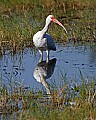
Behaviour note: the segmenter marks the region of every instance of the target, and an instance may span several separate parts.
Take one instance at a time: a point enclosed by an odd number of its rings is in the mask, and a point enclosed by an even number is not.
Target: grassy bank
[[[32,37],[34,33],[41,29],[44,25],[46,16],[50,14],[52,14],[63,24],[66,28],[68,32],[68,37],[62,29],[63,28],[56,26],[58,25],[51,26],[49,32],[54,38],[55,40],[59,42],[63,42],[63,43],[67,41],[67,42],[73,39],[75,41],[88,41],[86,42],[96,41],[96,14],[95,16],[96,10],[96,4],[95,0],[85,0],[87,1],[82,0],[78,1],[79,0],[60,0],[62,1],[56,0],[31,0],[19,0],[21,1],[13,0],[1,0],[0,3],[0,46],[4,46],[9,45],[14,48],[17,49],[22,46],[32,46]]]

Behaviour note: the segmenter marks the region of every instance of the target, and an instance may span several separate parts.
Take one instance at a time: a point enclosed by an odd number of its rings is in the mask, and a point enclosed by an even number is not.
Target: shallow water
[[[35,89],[35,90],[39,88],[40,89],[44,89],[46,88],[47,93],[50,93],[49,86],[48,88],[49,84],[51,87],[54,83],[56,87],[62,84],[62,82],[66,82],[70,84],[76,83],[77,84],[82,82],[80,72],[81,71],[85,80],[89,80],[95,77],[96,79],[96,46],[91,47],[89,46],[77,46],[77,47],[71,44],[66,45],[66,46],[57,44],[56,47],[57,47],[57,51],[55,52],[51,51],[50,54],[50,62],[48,63],[46,63],[46,54],[44,54],[44,62],[39,63],[39,60],[40,56],[38,52],[35,55],[34,53],[30,48],[26,48],[23,52],[17,52],[16,54],[12,55],[11,56],[10,51],[6,51],[4,55],[0,58],[0,75],[2,79],[2,83],[6,84],[6,86],[9,82],[12,84],[16,84],[20,85],[24,84],[25,87],[29,87]]]

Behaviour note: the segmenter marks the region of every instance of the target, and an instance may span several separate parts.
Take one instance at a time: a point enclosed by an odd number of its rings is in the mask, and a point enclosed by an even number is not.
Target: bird
[[[49,54],[50,50],[56,51],[56,48],[54,40],[51,35],[50,36],[47,32],[50,24],[52,22],[56,23],[62,27],[63,27],[63,28],[68,35],[66,28],[56,19],[55,18],[53,15],[48,15],[46,19],[46,22],[44,28],[36,33],[33,37],[33,42],[35,46],[39,51],[41,57],[40,57],[42,62],[43,58],[43,51],[46,51],[47,57],[47,63],[49,60]]]
[[[34,78],[38,81],[37,82],[43,83],[41,84],[46,88],[47,94],[50,94],[50,90],[48,86],[48,84],[46,80],[47,79],[48,79],[53,75],[56,64],[57,59],[55,58],[52,59],[47,62],[48,61],[42,61],[38,63],[34,69],[33,74]]]

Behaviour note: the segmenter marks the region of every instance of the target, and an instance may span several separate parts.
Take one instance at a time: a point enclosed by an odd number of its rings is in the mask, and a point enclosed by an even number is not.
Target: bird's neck
[[[46,20],[46,23],[43,29],[41,30],[42,36],[43,37],[46,32],[47,32],[51,21]]]
[[[49,27],[46,23],[44,27],[42,30],[42,34],[44,35],[48,30]]]

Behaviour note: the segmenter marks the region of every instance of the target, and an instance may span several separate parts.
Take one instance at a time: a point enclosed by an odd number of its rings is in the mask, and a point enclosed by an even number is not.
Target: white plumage
[[[43,61],[39,62],[36,66],[33,73],[34,78],[39,82],[43,84],[42,85],[46,88],[47,94],[50,94],[50,90],[47,83],[46,79],[50,78],[52,75],[54,71],[56,63],[56,58],[49,60],[49,62]]]
[[[56,46],[55,45],[54,40],[47,32],[49,26],[51,22],[54,22],[58,24],[63,27],[67,34],[67,32],[65,28],[59,21],[55,19],[53,15],[49,15],[46,19],[46,23],[44,27],[41,31],[39,31],[33,36],[33,40],[34,44],[36,47],[36,49],[37,47],[41,56],[41,62],[43,59],[43,51],[46,51],[47,55],[47,61],[49,61],[49,51],[51,50],[55,51],[56,50]]]

